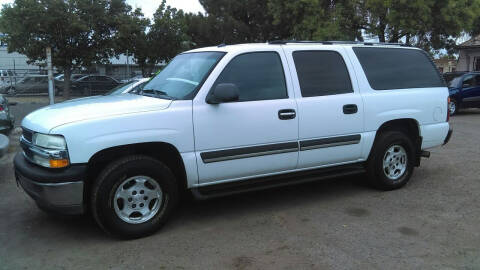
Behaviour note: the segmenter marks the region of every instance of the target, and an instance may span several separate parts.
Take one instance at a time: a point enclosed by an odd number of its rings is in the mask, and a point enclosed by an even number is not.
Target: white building
[[[110,63],[105,65],[101,64],[94,65],[90,68],[86,69],[92,73],[103,75],[108,75],[120,80],[132,77],[141,74],[142,72],[138,65],[135,62],[132,55],[127,56],[123,54],[109,59]],[[8,52],[6,44],[0,42],[0,70],[10,70],[15,71],[16,74],[22,76],[26,73],[35,73],[42,72],[46,73],[45,67],[38,65],[27,63],[28,59],[27,56],[14,52],[9,54]],[[156,67],[159,68],[165,65],[164,61]]]
[[[458,63],[456,69],[458,71],[480,71],[480,34],[463,43],[458,46],[459,52],[459,56]]]
[[[40,69],[40,67],[36,65],[32,65],[27,63],[28,58],[24,55],[15,52],[11,53],[8,53],[7,47],[2,44],[0,46],[0,69],[3,70],[7,69],[10,70],[25,70],[29,69],[38,70]]]

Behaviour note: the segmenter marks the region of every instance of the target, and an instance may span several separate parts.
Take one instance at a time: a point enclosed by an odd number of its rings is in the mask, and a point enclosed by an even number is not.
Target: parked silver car
[[[14,126],[14,117],[12,113],[9,108],[9,105],[15,105],[15,103],[9,103],[7,99],[2,95],[0,95],[0,133],[2,133],[8,135],[13,128]]]
[[[143,78],[139,79],[135,79],[127,83],[122,84],[113,89],[109,91],[106,95],[113,95],[129,93],[137,93],[142,89],[143,85],[151,79],[152,78]]]
[[[2,87],[1,93],[6,94],[13,96],[17,94],[37,94],[41,93],[46,94],[48,93],[48,76],[44,75],[28,75],[14,84],[9,85]]]

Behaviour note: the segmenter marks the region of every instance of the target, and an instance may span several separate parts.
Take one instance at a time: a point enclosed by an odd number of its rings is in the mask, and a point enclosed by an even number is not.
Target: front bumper
[[[14,160],[15,174],[17,182],[31,198],[33,198],[39,207],[46,210],[62,214],[82,214],[84,211],[84,189],[85,165],[73,165],[64,169],[46,169],[30,163],[25,158],[22,153],[17,153]]]

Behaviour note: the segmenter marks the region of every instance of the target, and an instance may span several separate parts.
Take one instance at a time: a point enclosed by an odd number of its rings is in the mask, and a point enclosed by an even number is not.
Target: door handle
[[[343,113],[346,114],[354,114],[358,112],[358,108],[356,104],[348,104],[343,106]]]
[[[280,120],[285,120],[294,119],[296,117],[296,113],[294,109],[283,109],[278,112],[278,116]]]

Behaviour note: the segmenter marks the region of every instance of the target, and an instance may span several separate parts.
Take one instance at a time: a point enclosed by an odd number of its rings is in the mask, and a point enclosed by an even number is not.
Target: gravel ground
[[[450,143],[444,147],[433,149],[431,159],[424,159],[421,167],[416,169],[410,183],[404,189],[383,193],[362,185],[363,175],[228,197],[200,202],[192,201],[184,202],[170,221],[161,231],[147,238],[129,241],[120,241],[106,236],[89,217],[63,218],[43,213],[25,193],[15,185],[11,161],[18,148],[18,131],[12,135],[10,154],[0,160],[0,269],[403,269],[480,269],[480,146],[478,139],[480,132],[480,110],[468,110],[452,118],[454,134]],[[21,104],[16,109],[23,110]]]

